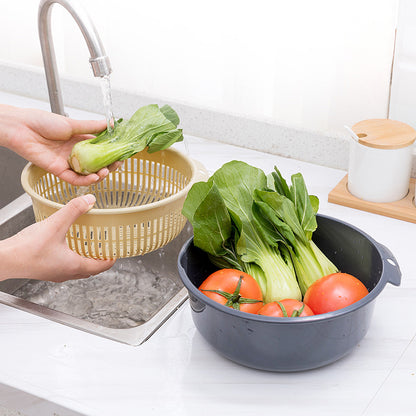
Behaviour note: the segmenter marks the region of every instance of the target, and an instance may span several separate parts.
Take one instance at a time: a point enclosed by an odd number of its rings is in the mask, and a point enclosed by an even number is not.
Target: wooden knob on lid
[[[407,124],[398,121],[387,119],[371,119],[358,122],[352,128],[359,138],[359,143],[365,146],[382,149],[397,149],[409,146],[413,144],[416,138],[416,130]]]

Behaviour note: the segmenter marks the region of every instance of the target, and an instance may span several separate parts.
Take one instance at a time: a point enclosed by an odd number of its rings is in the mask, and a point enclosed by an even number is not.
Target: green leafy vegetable
[[[160,108],[156,103],[139,108],[128,121],[120,119],[116,121],[112,131],[105,130],[94,138],[78,142],[73,148],[69,160],[69,164],[74,171],[85,175],[97,172],[102,168],[115,162],[124,160],[145,149],[150,153],[166,149],[176,142],[183,140],[182,130],[177,128],[179,121],[179,117],[171,107],[167,105]]]
[[[184,204],[183,213],[192,224],[194,231],[194,244],[208,253],[212,262],[220,268],[236,268],[253,276],[260,286],[266,303],[286,298],[301,299],[309,285],[324,275],[337,271],[336,267],[329,261],[312,240],[312,236],[317,226],[316,218],[319,202],[316,197],[308,194],[303,178],[300,173],[292,176],[292,182],[290,188],[277,169],[268,177],[259,169],[239,161],[232,161],[225,164],[210,177],[208,181],[194,184],[189,192]]]
[[[233,161],[226,164],[212,175],[206,183],[196,183],[189,192],[183,208],[183,213],[189,220],[193,226],[194,232],[194,244],[208,253],[212,262],[220,267],[228,267],[237,268],[253,276],[259,284],[262,290],[265,302],[269,302],[275,299],[287,298],[300,299],[301,295],[294,271],[289,252],[284,246],[279,247],[279,242],[265,239],[266,235],[263,230],[262,226],[253,215],[253,197],[255,189],[265,189],[267,180],[264,172],[243,162]]]

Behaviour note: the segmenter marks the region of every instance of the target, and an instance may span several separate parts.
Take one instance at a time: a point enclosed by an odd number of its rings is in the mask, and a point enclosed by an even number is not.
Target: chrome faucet
[[[59,4],[65,8],[72,16],[78,25],[85,39],[90,53],[90,57],[89,61],[92,67],[93,73],[95,77],[102,77],[111,74],[111,67],[109,59],[105,52],[97,32],[93,24],[88,15],[79,4],[72,0],[41,0],[39,5],[38,18],[38,23],[39,35],[48,89],[51,108],[52,112],[63,115],[65,115],[56,62],[54,48],[51,33],[51,6],[55,3]]]

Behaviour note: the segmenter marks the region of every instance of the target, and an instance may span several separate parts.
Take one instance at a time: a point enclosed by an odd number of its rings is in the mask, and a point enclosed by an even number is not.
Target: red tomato
[[[368,290],[360,280],[350,274],[342,273],[335,273],[323,277],[314,282],[308,289],[303,299],[316,314],[320,314],[340,309],[356,302],[368,294]]]
[[[258,284],[254,278],[248,274],[235,269],[222,269],[213,273],[200,285],[199,290],[213,300],[226,306],[246,312],[255,313],[262,307],[263,303],[262,293]]]
[[[309,306],[302,302],[295,299],[284,299],[277,302],[271,302],[264,305],[258,312],[259,315],[264,315],[278,317],[297,317],[310,316],[314,315],[313,311]]]

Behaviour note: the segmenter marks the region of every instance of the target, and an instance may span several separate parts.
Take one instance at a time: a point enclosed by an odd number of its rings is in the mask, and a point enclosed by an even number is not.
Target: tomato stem
[[[208,289],[202,289],[202,292],[211,292],[216,293],[226,298],[225,306],[232,307],[233,309],[240,310],[240,304],[248,304],[257,303],[262,301],[258,299],[252,299],[243,297],[240,295],[240,291],[243,278],[243,276],[240,276],[235,291],[231,293],[220,290]]]
[[[290,317],[300,317],[305,307],[305,304],[303,303],[300,309],[294,309]],[[281,309],[283,314],[283,317],[289,317],[286,309],[283,303],[282,303],[278,301],[277,302]]]
[[[277,302],[281,309],[283,314],[283,317],[288,317],[288,315],[285,307],[282,302],[277,301]]]

